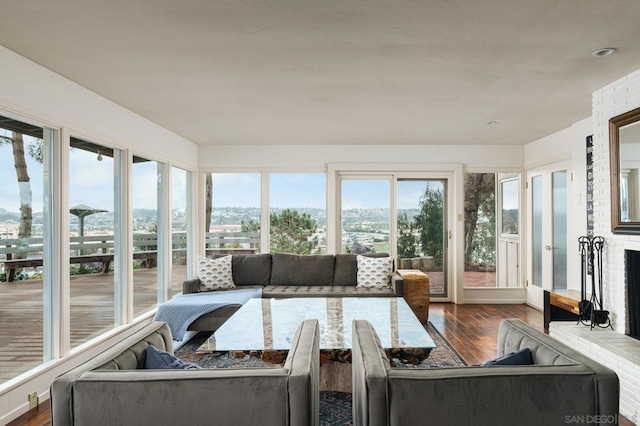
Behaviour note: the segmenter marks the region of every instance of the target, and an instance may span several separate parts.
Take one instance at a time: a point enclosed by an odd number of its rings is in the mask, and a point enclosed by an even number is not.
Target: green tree
[[[205,181],[205,232],[209,232],[211,224],[211,220],[213,207],[213,181],[211,173],[207,173]]]
[[[464,185],[465,194],[464,215],[465,237],[465,269],[473,268],[473,265],[495,263],[495,173],[466,173]]]
[[[259,232],[260,230],[260,223],[251,219],[247,222],[243,221],[241,221],[241,231],[244,232]]]
[[[284,209],[280,214],[273,212],[270,216],[270,229],[271,253],[279,253],[312,254],[317,252],[317,247],[319,243],[317,237],[312,237],[317,228],[316,221],[307,213],[300,214],[297,210]]]
[[[415,217],[415,225],[417,230],[419,230],[419,241],[422,252],[425,256],[433,256],[436,266],[442,266],[443,258],[444,226],[444,216],[443,212],[444,202],[444,195],[442,190],[427,185],[424,193],[420,198],[420,212]]]
[[[404,259],[409,258],[413,258],[418,256],[417,248],[418,240],[415,234],[415,223],[408,219],[407,211],[399,214],[397,223],[398,235],[397,249],[398,257]]]

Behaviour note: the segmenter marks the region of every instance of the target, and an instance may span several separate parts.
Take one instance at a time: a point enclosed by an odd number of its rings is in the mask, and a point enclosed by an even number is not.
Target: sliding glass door
[[[385,252],[397,258],[396,269],[417,269],[429,274],[431,297],[449,298],[447,279],[448,249],[449,233],[448,235],[447,179],[436,177],[432,178],[414,177],[408,174],[353,175],[345,174],[339,176],[339,238],[340,244],[338,252],[358,254],[380,252]]]
[[[397,224],[396,241],[398,264],[398,269],[416,269],[422,271],[429,275],[430,295],[437,297],[448,297],[446,272],[448,239],[446,213],[446,197],[447,181],[442,179],[397,179],[396,184],[396,202]]]

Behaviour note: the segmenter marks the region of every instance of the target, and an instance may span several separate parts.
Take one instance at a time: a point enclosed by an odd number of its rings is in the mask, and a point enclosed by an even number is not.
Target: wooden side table
[[[405,269],[398,269],[397,272],[403,280],[403,293],[408,305],[409,305],[417,317],[422,323],[426,323],[428,321],[430,292],[429,279],[428,275],[419,270]]]

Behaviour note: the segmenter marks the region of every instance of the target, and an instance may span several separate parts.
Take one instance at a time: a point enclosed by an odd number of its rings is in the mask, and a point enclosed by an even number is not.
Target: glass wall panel
[[[429,274],[430,292],[431,296],[447,296],[446,274],[446,180],[399,179],[396,187],[398,224],[397,239],[398,269],[417,269]]]
[[[137,316],[155,307],[158,302],[159,287],[161,283],[159,269],[157,268],[159,239],[158,232],[163,230],[161,219],[163,196],[163,164],[134,155],[132,180],[133,196],[132,206],[133,222],[133,302],[134,316]]]
[[[390,196],[391,180],[369,179],[342,179],[341,184],[341,241],[340,252],[360,254],[375,252],[390,253]]]
[[[326,253],[326,175],[322,173],[270,173],[269,178],[270,246],[270,253],[322,254]]]
[[[43,268],[43,258],[51,242],[46,237],[45,225],[50,209],[45,204],[50,197],[46,196],[45,186],[49,175],[48,158],[53,145],[53,131],[8,118],[0,115],[0,206],[0,339],[3,343],[0,352],[0,385],[5,382],[50,359],[50,350],[45,342],[50,340],[50,315],[51,307],[46,299],[45,276],[50,272]]]
[[[72,137],[70,142],[69,161],[70,243],[70,318],[71,348],[75,347],[113,328],[115,323],[114,316],[115,309],[114,300],[115,281],[114,276],[114,255],[116,254],[114,213],[116,209],[116,197],[115,188],[119,186],[120,175],[114,155],[121,155],[118,151],[95,143]]]
[[[465,198],[464,203],[465,208],[464,215],[465,244],[464,287],[497,287],[496,266],[496,173],[465,173],[464,194]]]
[[[219,254],[251,254],[260,252],[261,200],[261,173],[214,173],[206,175],[205,208],[205,227],[208,231],[205,238],[207,256]]]
[[[552,193],[553,197],[552,201],[553,233],[553,290],[567,289],[567,171],[552,172]]]
[[[542,271],[543,245],[542,241],[543,237],[543,197],[542,176],[535,176],[531,178],[532,186],[532,207],[532,256],[532,284],[538,287],[542,287]]]
[[[172,167],[171,174],[171,178],[172,182],[171,187],[171,223],[172,233],[171,237],[172,255],[172,268],[170,298],[174,295],[182,292],[182,284],[187,278],[187,249],[191,236],[188,232],[190,228],[190,204],[188,201],[190,197],[190,179],[191,173],[176,167]]]

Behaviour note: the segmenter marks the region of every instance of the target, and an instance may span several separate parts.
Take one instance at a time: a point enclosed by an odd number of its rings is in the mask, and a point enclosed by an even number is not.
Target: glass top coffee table
[[[431,349],[435,348],[435,344],[403,298],[387,297],[376,298],[370,297],[363,298],[350,297],[346,298],[298,298],[276,299],[250,299],[206,341],[196,351],[201,354],[215,352],[243,353],[280,363],[291,345],[293,337],[299,324],[306,319],[319,319],[321,358],[326,362],[338,361],[349,362],[352,342],[352,321],[357,318],[369,321],[376,331],[384,348],[389,356],[409,363],[418,363],[427,358]]]

